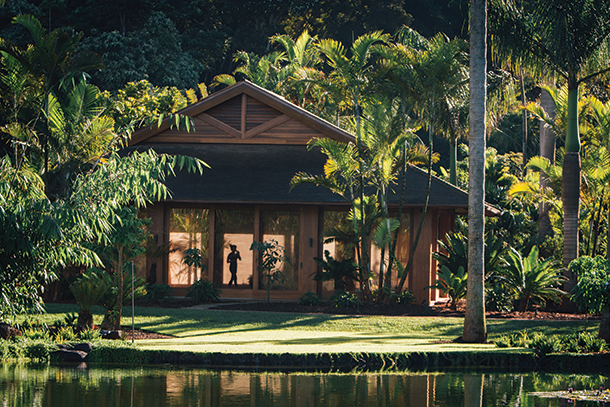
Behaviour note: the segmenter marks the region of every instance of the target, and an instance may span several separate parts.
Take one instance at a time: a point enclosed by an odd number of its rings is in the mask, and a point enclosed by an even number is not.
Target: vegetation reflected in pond
[[[160,369],[149,367],[117,369],[83,369],[5,365],[0,369],[0,404],[7,407],[39,406],[58,407],[85,405],[110,407],[115,406],[240,406],[245,405],[268,406],[402,406],[425,407],[439,406],[450,407],[534,406],[538,407],[563,406],[566,400],[538,398],[527,393],[533,392],[563,390],[570,387],[574,389],[593,389],[610,384],[608,377],[597,375],[560,375],[536,373],[411,373],[259,373],[174,369]],[[596,402],[577,402],[568,404],[575,407],[598,406]]]

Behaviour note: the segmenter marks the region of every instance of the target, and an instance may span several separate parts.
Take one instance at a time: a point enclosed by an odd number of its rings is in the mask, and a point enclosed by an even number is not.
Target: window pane
[[[347,241],[353,241],[353,224],[348,220],[348,211],[324,211],[324,240],[330,237],[336,238],[323,244],[323,252],[328,251],[331,257],[339,261],[346,259],[355,258],[355,249],[353,244]],[[334,281],[324,281],[322,285],[325,292],[329,293],[334,291]],[[348,287],[354,286],[349,280]],[[325,259],[324,253],[321,257]]]
[[[284,274],[284,284],[279,283],[274,284],[273,289],[298,290],[299,248],[300,213],[295,211],[261,211],[262,235],[262,240],[267,241],[274,240],[284,247],[284,254],[290,259],[282,265],[281,270]],[[259,289],[266,289],[266,277],[259,275]]]
[[[208,253],[207,247],[209,237],[208,226],[208,209],[172,208],[170,216],[170,225],[169,230],[170,249],[173,250],[169,255],[169,285],[174,286],[187,286],[192,285],[195,281],[201,277],[201,272],[198,268],[184,265],[182,262],[184,255],[184,250],[191,248],[197,248],[202,251],[203,263],[207,265]]]
[[[217,210],[215,221],[215,247],[214,270],[214,283],[226,285],[232,283],[231,287],[244,288],[252,288],[252,274],[254,261],[253,256],[253,252],[249,250],[251,245],[254,240],[254,210]],[[230,256],[234,261],[228,262],[231,251],[231,245],[235,245],[241,259],[234,255]],[[235,277],[232,282],[231,263],[234,263],[234,273]]]

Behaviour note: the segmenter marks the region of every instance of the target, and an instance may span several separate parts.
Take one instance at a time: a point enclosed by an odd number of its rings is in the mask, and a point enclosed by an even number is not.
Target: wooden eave
[[[213,94],[177,112],[182,115],[194,118],[216,128],[234,138],[238,142],[254,142],[253,138],[292,119],[302,124],[326,137],[344,142],[350,141],[355,142],[354,138],[351,134],[297,106],[276,94],[247,81],[242,81]],[[253,128],[248,129],[246,125],[247,116],[247,100],[248,96],[283,114]],[[236,128],[206,113],[213,108],[241,96],[241,129]],[[152,138],[170,130],[170,119],[165,119],[159,127],[155,126],[140,129],[132,135],[129,146],[133,146],[147,141]],[[198,135],[197,131],[188,135]]]

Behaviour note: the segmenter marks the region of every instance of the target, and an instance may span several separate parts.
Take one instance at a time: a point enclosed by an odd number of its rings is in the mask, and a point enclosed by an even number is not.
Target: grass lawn
[[[146,349],[158,349],[200,352],[261,353],[384,352],[477,351],[508,351],[491,345],[471,345],[447,343],[461,335],[463,318],[356,316],[249,312],[190,309],[171,309],[135,307],[135,324],[137,328],[174,336],[174,339],[137,340],[137,346]],[[489,341],[502,335],[526,331],[528,335],[538,332],[546,334],[566,334],[584,330],[584,321],[488,320]],[[76,305],[47,304],[48,314],[40,316],[39,320],[49,323],[63,318],[66,313],[79,311]],[[131,325],[131,308],[126,307],[123,314],[123,325]],[[590,321],[586,330],[597,332],[599,321]],[[101,322],[101,309],[94,310],[96,324]]]

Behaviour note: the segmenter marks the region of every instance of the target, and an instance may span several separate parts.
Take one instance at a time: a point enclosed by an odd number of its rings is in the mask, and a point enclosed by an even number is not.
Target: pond
[[[136,406],[148,407],[165,406],[318,406],[389,406],[438,407],[545,406],[600,406],[597,402],[570,402],[558,399],[545,399],[529,395],[528,392],[573,389],[587,389],[610,385],[609,377],[600,375],[569,375],[538,373],[440,372],[428,373],[400,372],[390,373],[282,373],[272,372],[258,373],[146,367],[108,368],[88,368],[82,369],[51,366],[36,367],[21,365],[2,365],[0,369],[0,405],[7,407],[40,406],[87,406],[91,407]]]

